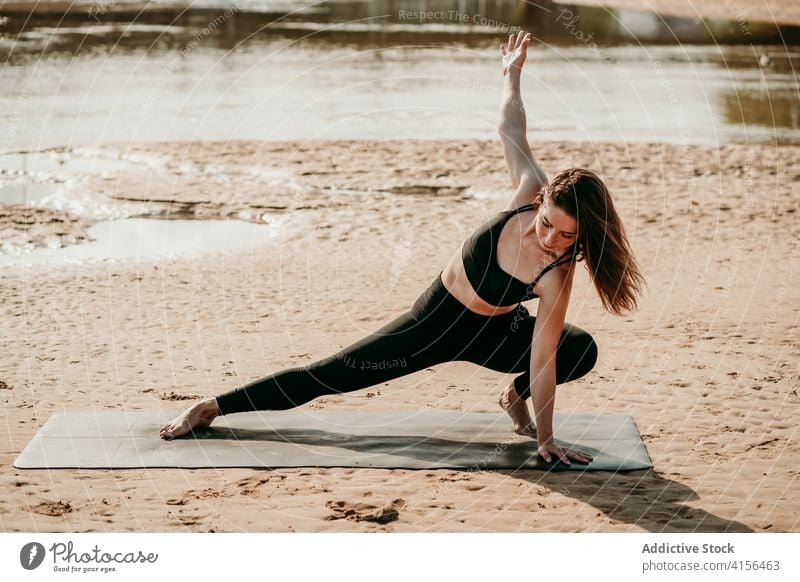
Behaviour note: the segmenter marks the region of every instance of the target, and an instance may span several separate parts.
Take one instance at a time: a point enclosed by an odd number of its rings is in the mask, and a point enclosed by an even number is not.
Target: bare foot
[[[520,398],[513,386],[509,385],[501,394],[498,401],[501,408],[506,411],[512,420],[514,427],[514,432],[521,435],[536,439],[536,429],[532,419],[525,400]]]
[[[214,397],[196,403],[174,419],[160,427],[160,437],[166,440],[170,440],[191,432],[194,428],[210,426],[211,422],[221,413]]]

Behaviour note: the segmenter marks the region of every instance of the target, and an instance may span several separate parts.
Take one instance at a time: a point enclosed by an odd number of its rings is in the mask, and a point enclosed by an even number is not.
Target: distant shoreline
[[[780,25],[800,26],[800,3],[794,0],[751,0],[706,0],[701,3],[697,0],[571,0],[564,2],[554,2],[563,5],[579,5],[620,9],[651,11],[663,16],[690,17],[749,22],[773,22]],[[105,0],[81,0],[74,2],[62,0],[40,0],[36,2],[8,2],[0,4],[0,14],[22,13],[51,14],[75,14],[81,12],[88,12],[91,7],[100,7],[101,12],[119,14],[128,13],[137,14],[143,11],[150,13],[170,13],[186,10],[188,3],[183,2],[161,3],[155,4],[151,2],[116,0],[112,2]],[[222,4],[216,7],[191,7],[192,12],[218,12],[223,8]]]

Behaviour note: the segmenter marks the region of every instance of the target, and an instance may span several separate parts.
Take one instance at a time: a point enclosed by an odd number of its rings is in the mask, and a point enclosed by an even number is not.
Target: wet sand
[[[6,431],[0,470],[0,528],[4,531],[567,531],[799,531],[797,422],[800,411],[800,343],[797,338],[800,148],[740,145],[679,147],[660,144],[534,143],[535,154],[550,175],[567,166],[590,167],[606,177],[650,287],[637,312],[621,318],[605,315],[584,271],[577,276],[568,320],[590,331],[598,341],[601,359],[589,375],[559,388],[557,410],[631,414],[637,420],[655,469],[624,474],[490,471],[346,469],[206,470],[15,470],[10,464],[52,413],[64,410],[182,410],[190,401],[222,392],[284,368],[326,357],[408,309],[475,226],[504,205],[510,193],[498,141],[401,141],[236,142],[107,144],[104,150],[158,156],[166,161],[161,171],[96,176],[87,187],[99,194],[146,202],[156,213],[178,207],[182,216],[223,217],[239,212],[287,218],[277,242],[235,254],[152,263],[4,269],[1,289],[3,355],[0,373]],[[306,405],[308,409],[496,411],[496,396],[511,377],[457,361],[344,396],[322,398]]]

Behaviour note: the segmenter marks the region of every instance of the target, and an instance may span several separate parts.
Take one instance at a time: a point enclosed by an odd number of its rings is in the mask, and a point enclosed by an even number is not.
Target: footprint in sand
[[[406,503],[404,499],[396,499],[382,506],[373,505],[364,503],[343,501],[327,501],[326,506],[334,513],[325,518],[329,520],[342,519],[347,519],[355,521],[369,521],[384,524],[398,519],[399,515],[399,509],[405,507]]]
[[[44,515],[51,516],[60,516],[73,510],[69,502],[58,501],[54,502],[46,501],[48,502],[43,502],[31,508],[31,511]]]
[[[198,399],[202,397],[199,395],[182,395],[178,394],[173,391],[168,392],[170,393],[162,393],[160,396],[161,400],[172,401],[177,401]]]

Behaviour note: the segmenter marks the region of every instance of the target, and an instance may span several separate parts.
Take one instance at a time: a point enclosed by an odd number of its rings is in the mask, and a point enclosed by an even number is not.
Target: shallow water
[[[515,2],[305,2],[287,16],[285,2],[248,3],[244,7],[260,6],[261,12],[225,12],[226,3],[206,2],[186,12],[111,12],[90,16],[79,8],[62,23],[46,14],[28,22],[12,13],[0,42],[6,60],[0,85],[0,119],[6,129],[0,150],[121,141],[324,138],[493,138],[501,85],[498,43],[518,24],[534,31],[523,89],[531,118],[530,139],[659,141],[700,143],[800,141],[797,63],[800,56],[796,31],[749,23],[747,36],[742,23],[663,18],[648,13],[572,7],[543,2],[544,11],[515,14]],[[422,6],[438,16],[411,18]]]
[[[0,252],[0,267],[46,266],[56,268],[74,264],[113,261],[153,262],[182,256],[187,257],[198,256],[213,252],[239,251],[249,248],[257,252],[259,246],[280,236],[281,221],[275,220],[267,224],[257,224],[236,220],[168,220],[136,218],[97,222],[87,229],[91,242],[59,248],[41,248],[4,254]]]
[[[518,25],[534,32],[523,84],[530,140],[558,140],[696,143],[800,143],[800,101],[796,66],[800,60],[799,29],[755,23],[664,18],[642,12],[595,9],[538,2],[526,13],[515,12],[516,1],[462,1],[284,2],[247,0],[238,11],[217,0],[205,0],[184,11],[152,2],[143,13],[122,2],[75,5],[69,14],[0,12],[7,18],[0,29],[0,140],[0,175],[0,203],[58,204],[60,208],[92,211],[94,219],[137,213],[93,205],[92,201],[63,201],[75,189],[61,187],[80,174],[141,168],[152,161],[101,158],[91,148],[99,143],[177,140],[277,139],[494,138],[502,83],[498,45]],[[18,153],[55,146],[81,146],[84,155],[60,157],[51,153]],[[176,250],[185,246],[178,222],[160,222],[158,228],[176,229],[170,237]]]
[[[123,171],[140,171],[148,165],[129,160],[104,157],[97,151],[79,150],[66,154],[49,151],[16,152],[0,154],[0,203],[13,204],[35,204],[43,200],[57,196],[64,185],[73,177],[88,174],[102,174]]]

